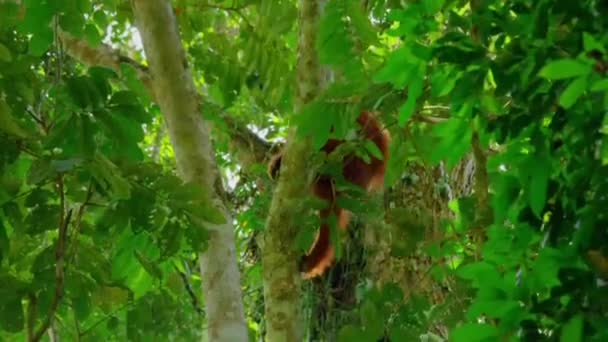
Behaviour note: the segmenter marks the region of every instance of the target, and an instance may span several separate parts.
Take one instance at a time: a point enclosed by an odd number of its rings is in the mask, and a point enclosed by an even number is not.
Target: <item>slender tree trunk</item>
[[[210,341],[247,341],[247,328],[244,314],[239,271],[237,265],[232,219],[221,200],[222,189],[220,185],[218,171],[214,161],[208,126],[204,124],[200,114],[199,99],[187,63],[171,4],[166,0],[132,0],[137,27],[140,33],[152,76],[152,86],[156,95],[155,99],[163,112],[169,134],[175,153],[177,168],[183,180],[196,183],[206,190],[213,201],[223,213],[227,223],[222,225],[204,224],[209,230],[209,247],[200,257],[208,327],[208,337]]]
[[[303,139],[296,139],[295,130],[291,129],[282,162],[280,175],[270,208],[265,232],[260,242],[262,256],[266,325],[266,341],[302,341],[301,310],[300,300],[301,296],[300,277],[297,267],[298,256],[294,247],[294,240],[300,225],[297,219],[301,214],[301,201],[309,192],[307,165],[311,150],[310,141]],[[299,35],[298,48],[296,98],[295,109],[296,113],[307,103],[314,99],[318,93],[321,76],[315,46],[320,6],[320,0],[299,0]]]

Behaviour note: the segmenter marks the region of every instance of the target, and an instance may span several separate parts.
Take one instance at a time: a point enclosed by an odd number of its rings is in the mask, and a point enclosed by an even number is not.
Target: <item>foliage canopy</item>
[[[369,0],[327,0],[319,25],[317,49],[320,62],[333,71],[332,82],[319,98],[294,116],[293,109],[298,11],[296,1],[260,0],[208,1],[174,0],[174,8],[191,70],[203,96],[202,115],[214,128],[214,147],[237,228],[239,259],[251,338],[264,336],[262,281],[255,236],[262,229],[272,191],[261,161],[245,167],[234,151],[235,124],[254,130],[270,144],[284,140],[287,125],[294,125],[319,148],[333,134],[346,137],[359,110],[377,110],[394,137],[385,188],[406,187],[410,162],[430,170],[438,165],[451,169],[469,155],[486,155],[476,167],[475,192],[446,198],[455,216],[442,220],[442,241],[421,241],[423,252],[433,262],[429,272],[437,283],[450,283],[445,304],[402,291],[398,283],[375,288],[362,280],[357,286],[356,306],[346,314],[331,312],[340,341],[375,341],[387,335],[393,341],[417,340],[421,334],[435,340],[466,341],[523,340],[608,341],[608,229],[608,138],[608,18],[608,3],[600,0],[564,1],[425,0],[417,1]],[[130,2],[121,0],[35,1],[0,1],[0,285],[0,339],[22,340],[54,316],[53,330],[65,338],[93,340],[199,340],[204,316],[196,258],[206,247],[207,233],[203,222],[221,223],[222,217],[209,203],[203,189],[182,182],[174,173],[173,153],[164,132],[162,116],[140,75],[148,71],[134,32]],[[108,63],[101,57],[109,44],[126,54]],[[305,230],[299,238],[302,248],[314,238],[314,230]],[[314,226],[314,217],[306,217],[306,226]],[[317,317],[307,317],[313,331]],[[458,311],[446,308],[460,302]],[[64,287],[59,301],[56,290]]]

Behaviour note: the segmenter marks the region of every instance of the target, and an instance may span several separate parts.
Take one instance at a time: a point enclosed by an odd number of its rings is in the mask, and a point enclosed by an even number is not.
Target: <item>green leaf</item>
[[[377,339],[383,336],[384,326],[382,316],[378,311],[378,310],[372,301],[367,300],[361,305],[360,310],[361,320],[365,328],[366,332],[368,332],[372,338]]]
[[[26,138],[28,135],[25,130],[21,128],[18,122],[12,117],[11,110],[7,103],[0,97],[0,130],[12,135],[16,136],[20,138]]]
[[[422,75],[418,75],[419,77],[413,80],[413,82],[409,85],[408,90],[408,96],[406,101],[404,105],[400,108],[399,117],[399,126],[402,127],[407,123],[414,113],[419,96],[422,94],[424,80]]]
[[[86,108],[91,102],[89,95],[87,82],[85,77],[74,77],[69,79],[68,79],[66,83],[68,88],[69,93],[71,97],[76,105],[82,108]]]
[[[11,296],[13,297],[3,298],[0,302],[0,327],[7,332],[16,333],[24,329],[24,315],[23,308],[21,302],[21,297],[17,296]]]
[[[347,7],[347,11],[354,29],[360,39],[367,45],[376,45],[378,41],[377,33],[375,28],[370,21],[369,17],[360,4],[356,1],[349,1]]]
[[[41,158],[35,160],[31,165],[28,171],[26,182],[31,185],[39,184],[40,183],[55,175],[55,171],[52,167],[50,159],[45,158]]]
[[[34,235],[42,233],[46,231],[54,230],[58,228],[61,211],[59,205],[51,204],[41,204],[34,208],[33,209],[26,218],[27,230],[27,234]]]
[[[543,209],[545,206],[551,166],[550,160],[545,156],[540,156],[536,155],[529,158],[528,163],[528,170],[530,178],[528,183],[529,199],[530,206],[535,215],[540,218],[543,213]]]
[[[0,43],[0,62],[11,62],[12,60],[12,56],[10,51],[4,44]]]
[[[357,327],[353,325],[344,325],[340,330],[338,337],[338,342],[355,342],[364,341],[362,342],[372,341],[372,338],[368,336],[368,335],[361,327]]]
[[[346,15],[345,10],[339,2],[330,2],[325,6],[323,15],[320,20],[318,32],[318,37],[316,41],[319,57],[319,61],[324,64],[335,65],[346,64],[350,59],[354,57],[351,51],[353,50],[353,43],[350,38],[350,33],[347,29],[347,26],[343,24],[342,18]]]
[[[157,262],[150,260],[139,251],[135,249],[134,253],[137,259],[147,272],[152,276],[158,279],[162,279],[163,275],[161,269],[158,267]]]
[[[422,3],[426,14],[433,15],[437,13],[437,12],[441,10],[445,2],[445,0],[423,0]]]
[[[377,144],[372,141],[368,139],[366,139],[364,143],[364,146],[367,152],[377,159],[382,160],[384,159],[384,156],[381,151]]]
[[[416,69],[418,68],[419,62],[417,58],[413,56],[410,50],[405,47],[401,47],[390,55],[382,68],[375,74],[374,81],[377,83],[381,83],[388,82],[394,85],[398,89],[402,89],[411,82],[412,78],[419,76]]]
[[[539,73],[541,77],[552,80],[566,79],[590,74],[592,71],[592,66],[581,61],[572,59],[563,59],[559,60],[553,61],[543,67]]]
[[[50,49],[51,45],[53,44],[54,36],[52,31],[49,27],[49,29],[43,30],[34,34],[31,39],[29,45],[29,53],[34,56],[39,56],[43,55],[46,51]]]
[[[123,178],[120,171],[117,166],[106,157],[103,154],[97,153],[88,168],[91,173],[100,184],[108,184],[112,191],[115,199],[128,199],[131,195],[131,185],[127,180]]]
[[[559,99],[559,104],[565,109],[569,109],[583,94],[587,88],[588,84],[588,81],[587,77],[580,77],[573,81],[568,86],[561,95]]]
[[[93,17],[93,19],[97,25],[97,26],[101,27],[105,27],[108,25],[109,21],[103,9],[102,9],[94,12]]]
[[[587,52],[594,50],[597,50],[603,53],[607,53],[602,43],[595,39],[592,35],[587,32],[583,32],[583,42],[584,50]]]
[[[596,92],[608,91],[608,79],[604,79],[596,81],[592,84],[592,85],[590,89],[591,91]]]
[[[91,298],[87,292],[83,294],[72,298],[72,306],[74,310],[75,315],[78,320],[82,321],[86,320],[89,316],[92,310],[92,305]]]
[[[85,29],[84,27],[84,32],[87,42],[91,44],[92,47],[96,47],[100,45],[102,41],[103,37],[99,32],[99,31],[95,25],[90,24],[86,24]]]
[[[608,136],[604,136],[603,140],[602,138],[600,153],[601,152],[602,165],[608,165]]]
[[[10,248],[8,235],[6,229],[4,222],[0,220],[0,264],[2,264],[2,262],[5,256],[8,255],[9,249]]]
[[[138,76],[138,71],[132,64],[128,63],[120,63],[120,73],[121,77],[129,89],[136,93],[139,99],[144,99],[142,100],[146,103],[151,101],[150,96],[145,86]]]
[[[487,342],[499,340],[499,332],[497,327],[485,324],[471,323],[466,323],[457,327],[452,331],[450,341],[457,342],[479,342],[483,341]]]
[[[466,264],[457,270],[457,275],[461,278],[473,281],[473,286],[478,288],[482,286],[487,287],[495,287],[502,283],[502,279],[498,273],[496,266],[484,261],[480,261],[482,262],[477,262]]]
[[[583,341],[583,317],[581,314],[577,314],[568,321],[561,329],[560,342],[578,342]]]

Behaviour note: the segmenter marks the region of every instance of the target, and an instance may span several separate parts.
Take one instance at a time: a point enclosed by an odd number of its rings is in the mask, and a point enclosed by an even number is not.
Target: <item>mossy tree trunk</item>
[[[301,341],[303,328],[301,324],[301,283],[298,268],[298,255],[295,248],[295,237],[300,227],[297,217],[301,217],[302,199],[308,195],[309,191],[307,165],[311,151],[310,140],[296,138],[295,129],[291,128],[281,165],[281,171],[270,208],[265,231],[260,242],[262,256],[266,325],[266,341]],[[320,7],[320,0],[301,0],[299,4],[299,30],[298,53],[296,69],[297,76],[295,114],[307,103],[313,100],[318,93],[321,80],[321,73],[316,52],[316,38]]]

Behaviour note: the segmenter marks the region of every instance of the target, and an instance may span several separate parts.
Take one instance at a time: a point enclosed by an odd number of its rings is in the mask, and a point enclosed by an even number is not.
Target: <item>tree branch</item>
[[[67,230],[72,214],[71,208],[64,217],[62,212],[61,217],[61,221],[55,253],[55,261],[56,265],[55,276],[55,292],[45,320],[33,336],[31,336],[30,341],[39,341],[50,326],[52,324],[53,318],[60,302],[63,297],[63,291],[65,278],[64,270],[65,272],[65,246],[67,238]],[[60,191],[64,192],[61,178],[59,184]],[[63,204],[62,208],[64,207],[65,203],[62,199]]]

